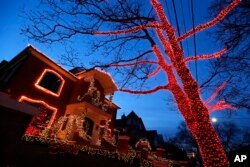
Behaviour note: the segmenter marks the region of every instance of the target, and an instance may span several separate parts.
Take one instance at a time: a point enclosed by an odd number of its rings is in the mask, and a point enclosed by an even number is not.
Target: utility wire
[[[191,4],[192,14],[192,25],[194,32],[194,36],[193,34],[194,38],[193,36],[194,48],[195,62],[195,68],[196,80],[198,84],[198,71],[197,58],[196,43],[196,34],[194,24],[195,20],[194,19],[194,7],[193,0],[191,0]]]
[[[187,32],[185,20],[183,7],[183,3],[182,2],[184,1],[181,0],[181,5],[182,17],[184,28],[184,33],[186,33]],[[187,41],[187,39],[185,43],[186,45],[187,51],[187,55],[190,55],[189,48],[189,46]]]
[[[172,19],[170,11],[168,5],[167,0],[165,0],[165,4],[167,9],[167,15],[168,13],[170,23],[172,23]]]
[[[176,24],[177,26],[178,36],[180,36],[180,31],[179,27],[178,18],[175,5],[175,0],[172,0],[173,7],[174,11]],[[182,41],[180,41],[180,45],[183,50]]]

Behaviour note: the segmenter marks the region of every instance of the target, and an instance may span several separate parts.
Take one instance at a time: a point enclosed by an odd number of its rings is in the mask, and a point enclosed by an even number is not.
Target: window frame
[[[18,101],[20,102],[24,102],[26,101],[30,103],[33,103],[40,104],[52,111],[53,111],[53,112],[50,119],[49,123],[47,124],[47,128],[50,128],[52,125],[55,119],[57,112],[57,108],[54,107],[50,105],[44,101],[42,100],[38,100],[30,98],[26,96],[21,96]]]
[[[62,89],[64,85],[65,81],[62,76],[53,70],[49,69],[45,69],[39,77],[35,83],[35,87],[39,89],[48,94],[58,97],[60,96]],[[61,83],[57,92],[54,92],[40,85],[40,83],[44,77],[46,73],[51,73],[55,75],[59,78],[60,78],[61,82]]]

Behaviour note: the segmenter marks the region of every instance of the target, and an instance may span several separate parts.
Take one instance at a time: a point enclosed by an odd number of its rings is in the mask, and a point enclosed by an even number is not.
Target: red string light
[[[146,90],[142,91],[137,90],[123,89],[119,89],[119,91],[130,93],[135,94],[150,94],[156,92],[160,90],[164,90],[165,88],[165,90],[169,88],[168,87],[167,85],[163,86],[158,86],[150,90]]]
[[[49,122],[47,126],[47,128],[50,128],[53,123],[55,119],[55,117],[57,113],[57,108],[50,106],[49,104],[42,100],[37,100],[30,98],[29,98],[25,96],[21,96],[18,101],[20,102],[27,101],[32,103],[36,103],[41,104],[47,108],[53,111],[53,113]]]
[[[134,33],[140,31],[144,29],[151,28],[156,28],[160,26],[154,21],[155,22],[153,22],[149,24],[137,26],[127,29],[114,31],[108,31],[104,32],[98,31],[94,32],[95,35],[117,35],[121,34]]]
[[[185,62],[189,62],[197,60],[205,60],[209,59],[218,58],[222,56],[222,55],[226,53],[227,49],[225,49],[225,48],[221,50],[212,54],[197,55],[196,57],[194,56],[189,57],[185,58]]]
[[[155,21],[151,24],[133,27],[129,29],[123,30],[103,32],[97,32],[94,34],[105,35],[114,35],[138,32],[146,28],[154,28],[158,38],[172,64],[170,65],[163,56],[158,46],[154,45],[153,44],[152,49],[158,61],[153,63],[159,65],[153,72],[148,75],[149,78],[157,74],[162,70],[168,78],[168,83],[164,86],[158,86],[150,90],[146,90],[138,91],[140,90],[120,89],[120,91],[136,94],[149,94],[161,90],[169,90],[175,98],[178,108],[183,116],[187,125],[197,142],[204,167],[224,167],[229,165],[225,152],[217,135],[210,121],[209,114],[211,111],[229,108],[233,109],[233,107],[224,101],[219,101],[213,105],[208,105],[208,103],[203,103],[200,94],[200,90],[198,84],[192,76],[186,64],[186,63],[194,60],[194,57],[184,58],[183,50],[179,46],[180,41],[192,35],[216,24],[228,14],[241,0],[235,0],[217,15],[213,20],[201,25],[177,38],[175,34],[175,30],[171,25],[168,20],[161,4],[158,0],[151,0],[151,3],[159,19],[159,23]],[[202,60],[219,57],[226,52],[226,48],[212,54],[200,55],[195,59]],[[113,66],[117,66],[122,67],[131,66],[139,64],[152,63],[149,59],[142,62],[138,62],[126,64],[122,64],[110,65]],[[217,94],[224,87],[222,84],[207,101],[208,102],[214,99]],[[176,70],[176,76],[173,71]],[[179,78],[179,82],[177,82],[177,78]]]
[[[189,31],[184,34],[176,39],[179,41],[183,40],[191,36],[195,33],[199,32],[212,26],[213,26],[223,19],[231,10],[241,2],[241,0],[233,0],[233,2],[232,2],[223,10],[212,20],[204,24],[198,25],[196,28]]]
[[[142,61],[138,61],[133,63],[121,64],[111,64],[108,66],[113,67],[125,67],[138,65],[145,64],[157,64],[157,62],[155,61],[144,60]]]
[[[227,82],[223,82],[215,91],[205,102],[205,104],[207,104],[213,101],[220,91],[226,86]]]

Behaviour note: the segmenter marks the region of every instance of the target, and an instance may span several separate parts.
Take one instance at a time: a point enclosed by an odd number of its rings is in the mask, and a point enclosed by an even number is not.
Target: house
[[[84,70],[79,68],[67,71],[34,47],[29,45],[15,57],[8,62],[4,61],[0,64],[0,92],[5,95],[14,100],[34,107],[39,110],[39,114],[33,118],[26,132],[35,135],[41,134],[43,130],[52,128],[61,117],[66,117],[60,128],[63,133],[66,125],[67,126],[71,125],[70,116],[75,115],[81,117],[84,113],[84,125],[79,125],[85,127],[86,132],[91,139],[91,144],[97,144],[99,137],[100,129],[107,121],[112,134],[117,111],[119,107],[111,101],[113,95],[117,88],[111,76],[107,73],[98,69]],[[68,139],[65,135],[61,138]]]
[[[133,147],[137,141],[143,137],[145,137],[146,130],[143,122],[141,118],[137,116],[135,112],[133,111],[132,111],[126,116],[123,114],[121,117],[121,119],[117,119],[116,122],[116,128],[120,133],[120,135],[126,135],[130,137],[130,143]]]
[[[133,146],[135,146],[136,142],[143,138],[144,138],[148,139],[152,148],[154,149],[159,146],[163,144],[164,142],[162,135],[159,135],[156,130],[146,130],[146,129],[142,120],[134,111],[132,111],[126,116],[123,114],[121,117],[121,119],[117,119],[116,122],[116,128],[120,133],[120,135],[126,135],[130,137],[130,144]]]

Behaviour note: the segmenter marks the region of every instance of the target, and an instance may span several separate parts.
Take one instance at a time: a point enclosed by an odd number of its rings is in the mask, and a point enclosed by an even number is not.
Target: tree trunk
[[[221,143],[219,138],[216,132],[209,119],[202,119],[202,122],[196,123],[197,126],[195,131],[193,132],[192,133],[195,138],[198,145],[199,150],[201,155],[204,167],[228,167],[229,165],[229,161],[228,163],[227,157]],[[189,124],[187,121],[187,125]]]

